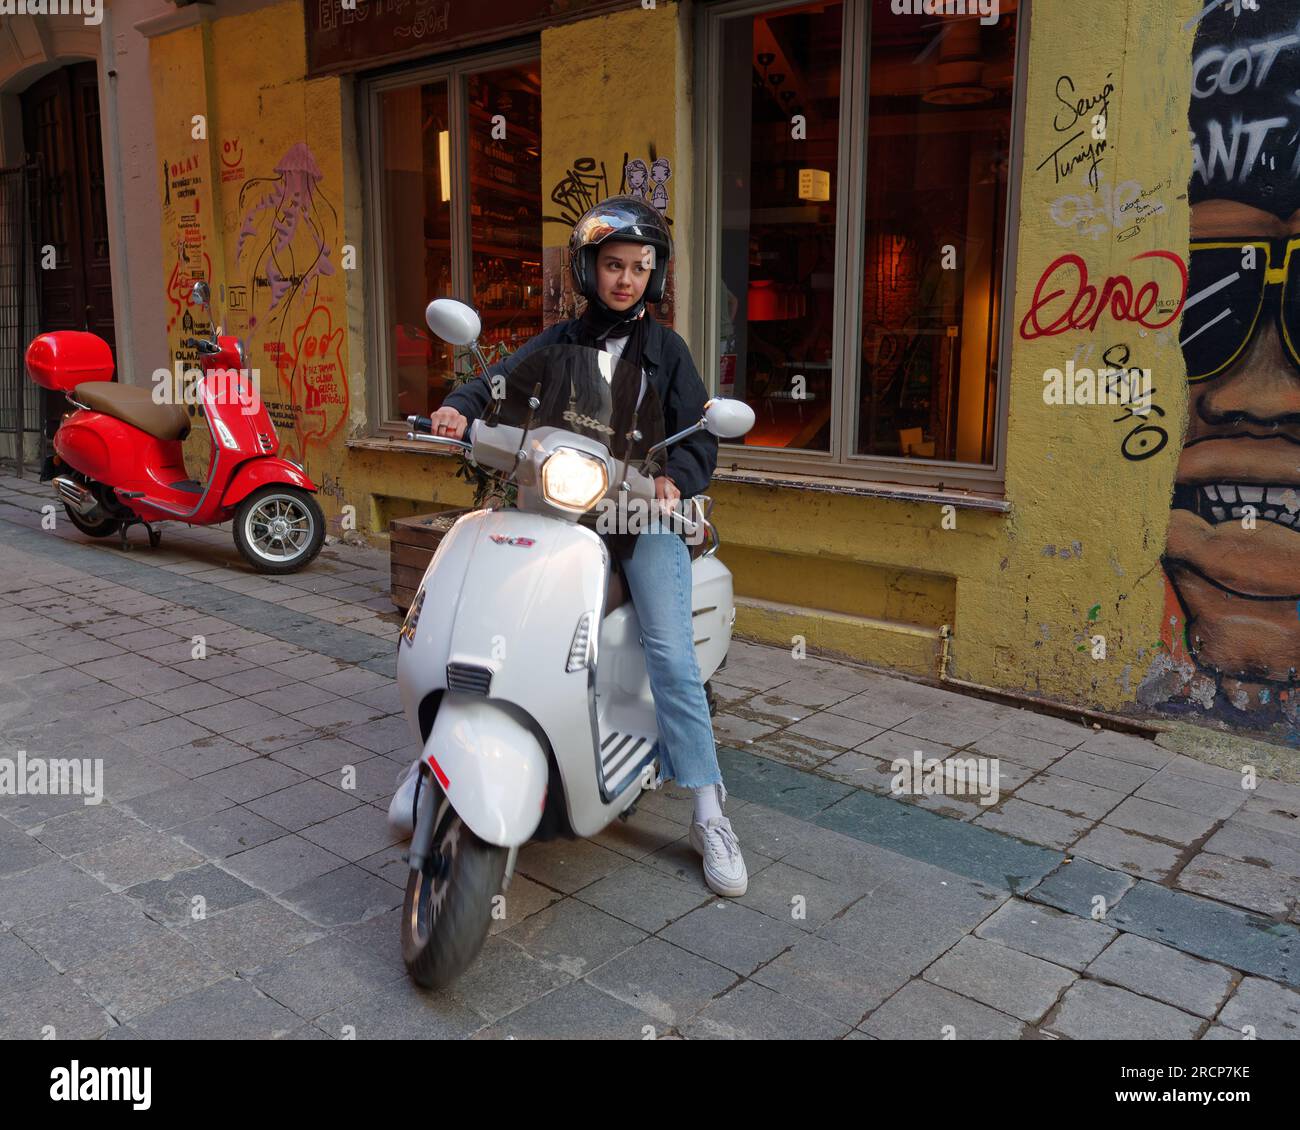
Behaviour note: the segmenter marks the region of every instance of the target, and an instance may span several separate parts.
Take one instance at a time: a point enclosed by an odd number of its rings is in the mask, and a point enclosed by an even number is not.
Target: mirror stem
[[[491,376],[488,365],[476,339],[469,347],[480,365],[484,375],[491,384]]]
[[[655,454],[689,435],[706,427],[706,420],[702,417],[698,422],[684,429],[653,446],[647,451],[642,461],[641,470],[643,474],[647,474],[648,465]]]
[[[491,393],[492,378],[489,367],[476,339],[468,347],[479,364],[483,374],[488,381],[490,394]],[[486,426],[495,426],[499,408],[501,403],[496,397],[492,397],[492,403],[484,419]]]

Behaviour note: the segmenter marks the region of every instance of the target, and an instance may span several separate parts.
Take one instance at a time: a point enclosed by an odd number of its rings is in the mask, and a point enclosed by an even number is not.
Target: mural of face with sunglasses
[[[1178,462],[1164,566],[1184,618],[1187,646],[1200,674],[1214,677],[1219,707],[1271,713],[1286,698],[1294,709],[1297,696],[1289,691],[1300,671],[1300,100],[1300,14],[1290,5],[1260,5],[1261,12],[1220,10],[1203,17],[1193,49],[1193,88],[1189,116],[1193,142],[1189,279],[1180,337],[1188,374],[1189,422]]]

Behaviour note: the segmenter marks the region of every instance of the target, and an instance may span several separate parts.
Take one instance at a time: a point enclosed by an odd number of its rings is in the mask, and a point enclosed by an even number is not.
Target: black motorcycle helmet
[[[668,264],[671,254],[671,239],[665,222],[658,210],[644,201],[629,195],[617,195],[608,198],[587,211],[575,224],[569,244],[569,262],[575,290],[604,313],[625,317],[640,310],[646,302],[659,303],[663,300]],[[598,246],[610,239],[635,241],[651,245],[655,251],[655,264],[641,301],[632,310],[619,313],[612,310],[598,297],[596,286],[596,258]]]

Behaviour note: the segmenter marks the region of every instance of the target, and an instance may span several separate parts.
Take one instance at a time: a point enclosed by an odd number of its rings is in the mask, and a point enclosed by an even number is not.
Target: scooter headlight
[[[573,448],[561,447],[551,454],[542,465],[541,482],[543,496],[549,503],[572,510],[587,511],[596,504],[608,489],[608,472],[605,460]]]

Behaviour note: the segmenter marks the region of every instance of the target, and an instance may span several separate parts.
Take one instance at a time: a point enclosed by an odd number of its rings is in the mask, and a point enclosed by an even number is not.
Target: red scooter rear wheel
[[[240,503],[234,516],[234,541],[241,554],[257,571],[269,574],[288,574],[302,569],[318,555],[324,540],[325,524],[322,509],[311,494],[296,487],[275,485],[260,489]]]
[[[119,521],[115,519],[106,519],[99,522],[88,522],[74,511],[66,502],[64,506],[68,518],[77,529],[88,536],[99,538],[107,537],[117,533],[120,525]]]

